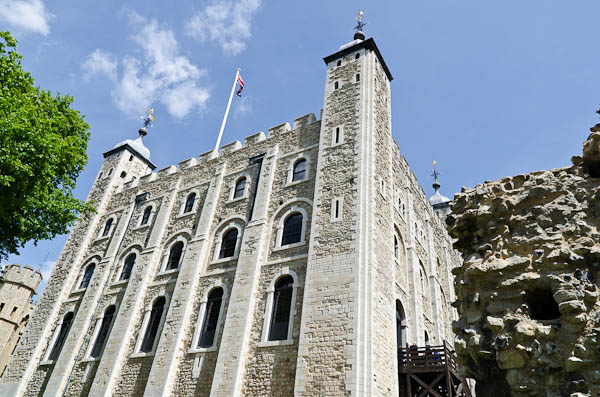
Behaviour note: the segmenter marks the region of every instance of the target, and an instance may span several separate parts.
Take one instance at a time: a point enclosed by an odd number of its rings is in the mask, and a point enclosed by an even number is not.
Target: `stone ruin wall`
[[[600,303],[598,297],[600,276],[600,124],[595,127],[584,145],[583,157],[572,157],[572,166],[511,177],[482,184],[456,195],[448,221],[450,235],[456,239],[454,246],[463,254],[464,266],[454,269],[457,302],[460,318],[454,325],[458,358],[466,376],[476,379],[478,396],[596,396],[600,391]]]

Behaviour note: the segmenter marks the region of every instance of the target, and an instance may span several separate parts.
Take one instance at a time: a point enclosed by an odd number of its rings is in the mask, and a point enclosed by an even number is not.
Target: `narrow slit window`
[[[60,353],[69,331],[73,320],[73,312],[68,312],[70,313],[65,314],[56,339],[53,346],[51,351],[48,357],[49,360],[55,361],[59,357]]]
[[[2,311],[5,305],[4,303],[0,303],[0,313]]]
[[[358,53],[355,55],[355,59],[359,59],[360,57],[360,53]]]
[[[140,225],[147,225],[149,221],[152,211],[152,207],[148,207],[144,210],[142,218]]]
[[[288,339],[289,322],[291,309],[293,290],[293,278],[288,275],[280,278],[275,285],[275,289],[273,297],[273,309],[271,317],[271,321],[268,340],[272,341],[279,340],[284,340]]]
[[[360,82],[360,74],[356,74],[355,78],[356,80],[356,82]]]
[[[338,59],[337,64],[338,67],[342,65],[342,61],[340,59],[339,61]]]
[[[156,338],[158,334],[166,300],[164,297],[160,297],[153,304],[149,319],[141,346],[140,351],[146,353],[152,352],[154,347]]]
[[[224,234],[222,240],[219,254],[219,258],[226,258],[233,257],[235,253],[236,244],[237,244],[238,231],[235,227]]]
[[[223,294],[223,289],[219,287],[211,291],[207,300],[205,313],[197,348],[207,348],[213,346],[219,318]]]
[[[399,257],[399,244],[397,236],[394,236],[394,256],[397,260]]]
[[[185,204],[183,213],[188,213],[192,211],[194,206],[196,195],[195,193],[191,193],[187,198]]]
[[[183,242],[179,241],[173,245],[170,251],[167,263],[166,270],[170,270],[177,269],[179,266],[182,254],[183,248]]]
[[[87,288],[90,282],[93,275],[93,273],[95,269],[95,264],[93,263],[88,266],[87,267],[85,271],[82,279],[79,286],[79,289],[83,289]]]
[[[332,200],[331,215],[331,222],[335,222],[340,220],[341,219],[342,207],[342,198],[335,198]]]
[[[301,241],[302,229],[303,217],[301,213],[294,213],[287,218],[284,223],[282,239],[282,245],[287,245],[295,243],[299,243]]]
[[[106,222],[103,230],[102,237],[108,236],[110,232],[112,226],[113,220],[113,218],[109,218]]]
[[[93,358],[97,358],[101,355],[105,345],[109,332],[111,328],[114,316],[116,309],[114,305],[111,305],[105,312],[100,325],[100,329],[98,333],[91,352],[90,356]]]
[[[336,91],[339,87],[339,82],[335,81],[337,82],[334,82],[334,88]]]
[[[126,259],[124,263],[122,272],[120,278],[120,280],[127,280],[130,278],[133,267],[135,263],[136,258],[136,254],[131,253]]]

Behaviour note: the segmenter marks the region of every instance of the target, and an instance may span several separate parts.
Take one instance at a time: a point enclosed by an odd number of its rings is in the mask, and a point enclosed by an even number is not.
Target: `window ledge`
[[[192,211],[178,214],[175,219],[179,219],[188,217],[194,214],[195,212],[193,209]]]
[[[44,365],[51,365],[55,364],[55,361],[53,360],[44,360],[42,361],[41,361],[39,365],[41,366]]]
[[[180,269],[179,266],[178,268],[169,270],[164,270],[158,273],[157,276],[172,275],[170,274],[178,273]]]
[[[234,261],[238,259],[239,255],[235,255],[237,256],[223,258],[217,259],[210,262],[209,265],[225,263],[226,262]]]
[[[305,179],[294,181],[286,183],[285,187],[287,187],[299,184],[305,182],[306,182],[310,179],[309,178],[305,178]]]
[[[265,341],[259,342],[258,347],[264,347],[281,346],[290,345],[294,344],[294,339],[287,339],[285,340]]]
[[[137,352],[130,355],[130,358],[139,358],[152,357],[156,354],[155,353],[154,351],[146,353],[144,352]]]
[[[150,222],[147,222],[149,223],[143,225],[139,225],[132,229],[132,231],[136,231],[141,230],[147,228],[151,227],[150,226]]]
[[[212,347],[204,348],[190,348],[188,351],[188,353],[192,354],[201,353],[206,353],[218,351],[216,346],[210,346]]]
[[[86,357],[81,360],[81,362],[98,362],[100,361],[100,357],[96,358],[90,357]]]
[[[226,204],[234,203],[242,200],[247,199],[248,195],[243,195],[243,196],[236,198],[232,198],[226,201]]]
[[[110,233],[106,236],[97,237],[93,242],[94,243],[96,243],[101,242],[110,238]]]
[[[71,294],[76,294],[81,293],[85,291],[86,291],[87,287],[85,288],[78,288],[72,291]]]
[[[302,246],[306,244],[306,242],[304,241],[299,241],[301,242],[280,246],[274,247],[273,250],[274,252],[293,248]]]
[[[128,283],[129,279],[124,279],[126,280],[119,280],[112,283],[111,286],[120,286]]]

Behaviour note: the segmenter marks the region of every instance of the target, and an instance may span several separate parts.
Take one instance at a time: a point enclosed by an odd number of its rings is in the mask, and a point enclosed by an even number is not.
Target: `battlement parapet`
[[[245,138],[243,145],[243,147],[247,147],[251,145],[256,144],[265,140],[266,138],[264,132],[260,131],[258,132]]]
[[[238,141],[234,141],[221,147],[219,154],[219,156],[227,155],[232,153],[242,148],[242,144]]]
[[[272,139],[288,132],[306,127],[318,121],[313,112],[294,119],[292,130],[289,122],[285,122],[268,129],[267,135],[262,131],[260,131],[248,136],[243,140],[243,144],[239,141],[235,141],[224,145],[220,147],[219,151],[211,150],[201,154],[196,158],[190,158],[179,162],[177,166],[171,165],[162,168],[157,171],[149,173],[137,179],[132,180],[124,184],[119,191],[120,192],[141,186],[181,171],[198,166],[216,159],[220,159],[237,151],[260,143],[268,139]]]
[[[284,123],[277,125],[268,129],[268,137],[271,138],[275,136],[283,134],[292,130],[291,129],[289,122],[284,122]]]
[[[18,264],[10,264],[6,265],[2,271],[2,280],[5,282],[9,282],[22,285],[35,291],[42,279],[42,275],[40,271],[29,266],[22,266]]]
[[[314,113],[309,113],[294,120],[293,129],[295,130],[300,128],[305,127],[315,122],[316,120]]]

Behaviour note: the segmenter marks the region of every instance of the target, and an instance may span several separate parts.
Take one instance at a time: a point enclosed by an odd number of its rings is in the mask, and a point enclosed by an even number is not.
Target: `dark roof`
[[[369,39],[343,49],[335,53],[323,58],[326,64],[327,64],[336,59],[344,56],[359,49],[364,48],[369,49],[374,51],[380,62],[389,80],[392,82],[393,78],[380,52],[377,47],[373,38],[369,38]]]
[[[138,157],[142,160],[153,170],[156,168],[156,165],[154,164],[146,158],[136,150],[130,145],[126,143],[122,145],[112,149],[108,151],[103,154],[104,158],[108,157],[108,156],[118,152],[125,149],[129,150],[130,152]]]

